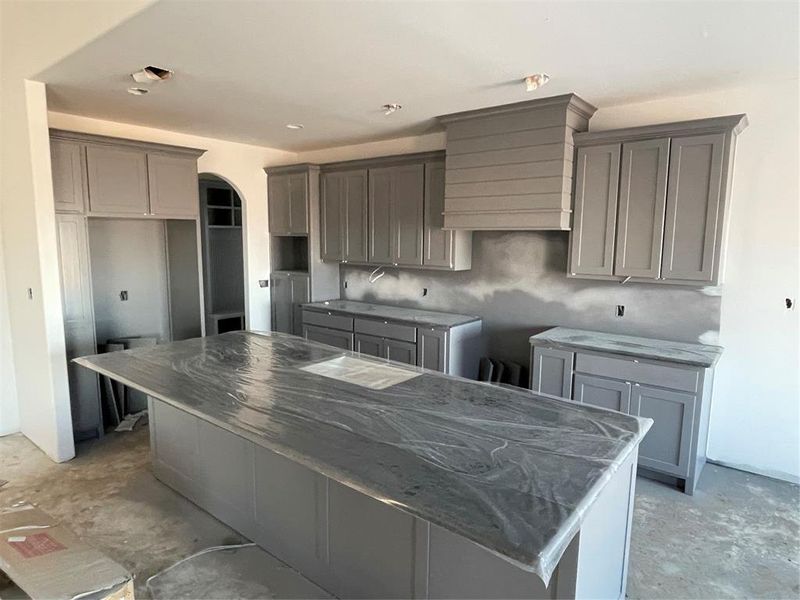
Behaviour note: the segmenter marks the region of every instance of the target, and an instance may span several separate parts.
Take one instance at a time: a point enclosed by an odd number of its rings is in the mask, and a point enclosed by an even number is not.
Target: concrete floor
[[[800,490],[797,486],[709,464],[693,497],[686,496],[664,484],[638,479],[628,589],[629,598],[797,598],[800,594]],[[206,547],[245,541],[239,535],[154,479],[148,468],[148,432],[146,426],[131,433],[111,434],[102,440],[80,444],[77,458],[65,464],[55,464],[20,434],[0,438],[0,478],[10,481],[0,489],[0,507],[22,500],[31,501],[70,527],[74,532],[135,573],[138,597],[146,598],[145,580],[178,560]]]

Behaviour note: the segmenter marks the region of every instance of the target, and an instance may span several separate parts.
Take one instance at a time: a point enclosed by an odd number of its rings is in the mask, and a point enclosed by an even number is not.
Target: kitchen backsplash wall
[[[718,288],[695,289],[676,286],[607,282],[566,278],[568,232],[474,232],[472,270],[460,272],[438,272],[385,268],[385,275],[370,285],[369,278],[372,267],[341,266],[342,298],[478,315],[483,318],[489,356],[528,364],[529,336],[556,325],[692,342],[717,343],[721,301]],[[625,305],[624,318],[616,317],[616,305]]]

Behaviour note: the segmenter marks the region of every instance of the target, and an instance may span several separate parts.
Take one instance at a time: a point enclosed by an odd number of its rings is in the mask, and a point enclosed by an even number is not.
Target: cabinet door
[[[97,374],[70,362],[74,358],[96,353],[94,322],[87,227],[85,217],[72,214],[56,214],[56,220],[64,326],[73,428],[79,438],[86,433],[98,434],[102,420]]]
[[[289,189],[290,193],[289,204],[289,231],[294,235],[303,235],[308,234],[307,200],[308,196],[307,183],[307,173],[297,173],[289,176]]]
[[[425,180],[423,164],[405,166],[395,167],[392,174],[393,186],[391,199],[393,263],[400,265],[419,266],[423,265],[423,224]]]
[[[417,328],[417,365],[424,368],[441,372],[448,373],[448,332],[445,330],[438,330],[430,328]]]
[[[310,301],[310,282],[308,274],[291,274],[289,280],[291,284],[292,320],[291,334],[302,336],[302,326],[303,322],[302,315],[302,304]]]
[[[199,213],[199,197],[197,167],[197,162],[195,158],[178,157],[151,153],[147,157],[150,206],[150,213],[158,216],[183,218],[196,218]]]
[[[367,185],[368,177],[366,169],[344,173],[344,200],[343,211],[344,235],[343,256],[344,262],[367,262],[367,242],[368,238],[367,229]]]
[[[576,373],[574,377],[574,386],[573,399],[582,403],[609,409],[625,413],[630,413],[631,384],[628,382],[585,375]]]
[[[653,425],[639,446],[639,464],[684,478],[689,473],[691,443],[696,397],[690,394],[635,384],[632,391],[631,410],[632,414],[653,419]]]
[[[355,346],[354,348],[356,352],[367,355],[377,357],[385,357],[385,352],[383,339],[379,337],[362,334],[355,334],[354,339]]]
[[[98,146],[88,145],[86,151],[89,206],[90,213],[139,216],[149,215],[147,160],[145,152],[137,150],[117,148],[108,146]]]
[[[417,344],[413,343],[394,340],[385,337],[384,344],[385,357],[390,360],[410,365],[417,365]]]
[[[721,242],[717,235],[721,200],[723,155],[725,134],[708,135],[673,138],[671,145],[662,273],[662,279],[713,282],[715,257]]]
[[[531,389],[536,392],[566,398],[572,398],[572,381],[574,358],[573,352],[543,347],[534,347],[532,357],[531,374],[532,372]]]
[[[303,336],[307,339],[346,350],[353,350],[353,333],[341,331],[310,325],[303,325]]]
[[[272,330],[278,332],[293,334],[293,315],[294,311],[292,291],[292,283],[287,273],[273,273],[272,277],[271,292],[272,322]]]
[[[443,162],[426,163],[425,171],[424,227],[423,232],[423,265],[450,268],[454,266],[453,256],[454,246],[454,232],[443,230],[444,193],[445,189],[445,171]]]
[[[345,178],[341,173],[327,173],[322,175],[322,191],[320,201],[320,233],[321,237],[320,244],[322,260],[333,261],[339,261],[343,259],[344,251],[344,233],[345,229],[344,220],[346,216],[346,204],[344,200],[344,195],[346,187]],[[270,220],[270,229],[272,232],[272,221]],[[272,209],[270,204],[270,214],[272,214]]]
[[[291,191],[290,176],[284,174],[268,175],[268,209],[269,233],[277,235],[286,235],[290,233],[291,229],[290,224],[291,212],[290,208],[291,198]]]
[[[393,174],[393,168],[369,169],[369,206],[368,210],[369,228],[369,245],[368,262],[373,263],[381,263],[388,264],[394,262],[393,237],[392,232]]]
[[[669,154],[669,138],[623,143],[616,244],[615,275],[657,279],[660,273]]]
[[[83,147],[80,143],[53,139],[50,143],[53,188],[56,211],[83,213],[85,209],[86,186],[84,152]]]
[[[572,230],[570,238],[570,275],[613,275],[614,241],[619,181],[620,144],[608,145],[580,148],[577,153],[576,178],[574,198],[574,210]]]

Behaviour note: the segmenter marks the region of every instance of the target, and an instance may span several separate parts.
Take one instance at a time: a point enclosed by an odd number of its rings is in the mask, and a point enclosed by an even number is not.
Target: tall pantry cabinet
[[[197,160],[203,150],[146,143],[51,129],[51,160],[67,361],[74,435],[77,440],[103,435],[104,425],[100,388],[97,375],[71,364],[72,358],[95,353],[106,340],[97,338],[96,305],[92,286],[104,283],[92,280],[92,254],[89,220],[95,230],[114,224],[108,231],[124,231],[127,223],[147,221],[159,233],[157,238],[166,251],[157,277],[166,282],[164,303],[169,314],[159,316],[170,325],[164,338],[177,339],[202,334],[202,297],[198,238],[198,199]],[[125,256],[120,268],[122,278],[130,271],[131,285],[136,285],[136,256]],[[145,334],[149,331],[124,331],[125,324],[116,324],[125,335]],[[119,302],[128,301],[128,290],[119,290]],[[103,323],[106,328],[115,324]]]

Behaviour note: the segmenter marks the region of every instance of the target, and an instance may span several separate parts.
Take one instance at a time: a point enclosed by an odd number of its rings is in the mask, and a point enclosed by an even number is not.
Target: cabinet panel
[[[307,177],[306,173],[297,173],[289,176],[289,190],[290,194],[289,211],[289,230],[292,235],[303,235],[308,234],[308,215],[307,206],[308,200]]]
[[[617,208],[620,154],[620,144],[605,145],[578,149],[577,158],[574,211],[570,245],[570,275],[613,275],[614,240]]]
[[[147,158],[150,207],[150,214],[167,217],[184,217],[193,218],[199,215],[199,197],[197,167],[196,159],[150,153]]]
[[[531,389],[536,392],[566,398],[572,398],[572,382],[574,353],[566,351],[543,347],[535,347],[532,358],[533,363],[531,369],[532,376]]]
[[[636,277],[657,278],[660,274],[669,153],[669,138],[627,143],[623,144],[619,198],[619,206],[616,245],[615,275]]]
[[[393,170],[392,218],[393,232],[393,262],[400,265],[421,266],[423,262],[423,212],[425,183],[424,176],[424,164],[397,167]]]
[[[303,325],[303,335],[306,339],[322,343],[346,350],[353,350],[354,344],[353,333],[347,332],[310,325]]]
[[[344,241],[342,258],[349,262],[366,262],[367,258],[367,179],[367,170],[344,172],[343,221],[343,237]]]
[[[322,260],[335,261],[343,260],[344,255],[344,244],[346,209],[344,198],[346,188],[345,177],[342,173],[327,173],[322,176],[322,191],[320,201],[320,213],[321,256]],[[270,205],[270,214],[272,214],[272,209]]]
[[[313,310],[303,310],[303,317],[304,323],[324,327],[335,329],[339,329],[347,331],[353,331],[354,327],[354,321],[353,317],[340,315],[329,312],[320,312]]]
[[[425,187],[423,245],[423,265],[450,268],[454,266],[453,254],[454,250],[454,232],[450,230],[446,231],[442,229],[444,222],[443,212],[444,208],[445,173],[443,162],[435,162],[425,165]]]
[[[50,143],[53,188],[56,211],[82,213],[85,209],[85,197],[86,193],[84,153],[83,147],[80,143],[53,139]]]
[[[382,338],[364,334],[360,334],[356,333],[354,337],[354,348],[356,352],[376,357],[384,357],[385,355],[384,343]]]
[[[272,234],[285,235],[290,233],[290,210],[291,198],[290,175],[284,174],[273,174],[268,176],[268,208],[269,232]]]
[[[417,365],[417,345],[414,343],[404,342],[386,338],[384,342],[385,357],[391,360],[411,365]]]
[[[609,409],[625,413],[630,413],[631,383],[579,374],[574,375],[574,386],[573,399],[582,403]]]
[[[370,169],[369,174],[369,249],[368,260],[372,263],[390,263],[394,262],[392,214],[394,177],[394,171],[391,167],[382,169]]]
[[[684,477],[689,473],[692,429],[696,399],[694,395],[635,384],[633,388],[631,404],[632,414],[653,419],[653,425],[640,445],[639,452],[639,461],[641,465],[678,476]]]
[[[721,240],[717,239],[718,223],[720,212],[725,134],[719,134],[673,138],[671,146],[669,180],[667,200],[662,277],[668,279],[712,282],[714,278],[714,264]]]
[[[103,146],[88,145],[86,151],[88,182],[89,208],[91,212],[98,213],[138,216],[149,214],[147,160],[143,151]]]
[[[292,322],[292,333],[298,336],[302,336],[302,327],[303,323],[302,314],[302,304],[310,301],[310,280],[308,275],[294,275],[290,278],[291,282]]]
[[[364,333],[380,337],[384,337],[403,341],[416,342],[416,329],[412,326],[385,320],[381,320],[357,318],[354,323],[354,328],[356,332]]]
[[[277,332],[286,333],[293,333],[293,316],[294,312],[292,298],[292,282],[286,274],[278,273],[272,273],[271,295],[272,317],[272,330]]]
[[[424,368],[445,373],[448,372],[447,366],[448,362],[448,332],[445,330],[439,330],[427,328],[418,328],[417,333],[417,365]]]

